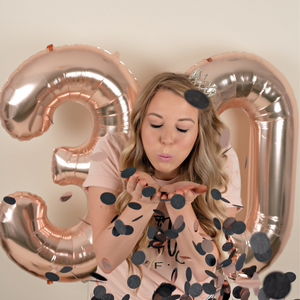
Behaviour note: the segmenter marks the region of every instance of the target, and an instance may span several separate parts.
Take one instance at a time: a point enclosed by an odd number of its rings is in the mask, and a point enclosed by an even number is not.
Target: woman
[[[108,134],[99,140],[93,152],[105,152],[108,157],[104,160],[92,163],[88,177],[83,186],[88,187],[90,216],[93,229],[93,243],[99,268],[105,273],[108,280],[105,285],[106,291],[114,295],[115,299],[122,299],[125,294],[130,294],[131,299],[151,299],[154,292],[162,282],[171,282],[176,288],[173,294],[185,294],[186,271],[189,266],[193,276],[189,284],[210,282],[212,278],[208,276],[205,270],[213,272],[217,264],[207,264],[206,256],[199,254],[195,247],[204,240],[214,239],[210,253],[215,259],[222,260],[224,255],[221,249],[225,235],[214,226],[213,219],[217,217],[221,223],[227,216],[234,216],[237,210],[232,204],[240,205],[240,182],[238,160],[232,148],[222,150],[219,141],[224,125],[219,119],[211,102],[207,108],[199,109],[189,104],[184,98],[184,92],[195,88],[186,75],[167,73],[163,73],[153,78],[148,84],[135,102],[131,115],[131,126],[129,139],[125,134]],[[162,226],[162,231],[172,227],[173,223],[183,217],[185,226],[176,238],[168,238],[158,249],[154,247],[147,235],[151,225]],[[134,231],[130,234],[113,234],[115,221],[111,223],[116,215],[126,226],[131,226]],[[141,275],[142,280],[137,292],[127,286],[128,269],[131,273]],[[107,205],[99,200],[101,195],[108,192],[118,196],[115,205]],[[133,254],[141,249],[147,257],[141,265],[135,266],[131,259]],[[185,197],[185,205],[180,209],[174,207],[169,200],[176,194]],[[214,200],[209,192],[213,189],[220,189],[222,196],[232,203],[226,205],[221,201]],[[120,171],[133,166],[138,171],[125,181],[120,176]],[[148,186],[156,188],[156,193],[150,197],[143,196],[143,189]],[[140,203],[140,209],[132,209],[131,203]],[[208,296],[204,291],[196,299],[203,299]],[[174,274],[179,274],[174,282]]]

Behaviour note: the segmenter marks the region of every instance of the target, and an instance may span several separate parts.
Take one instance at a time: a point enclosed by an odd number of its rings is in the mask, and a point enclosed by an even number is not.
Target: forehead
[[[156,92],[156,93],[150,102],[147,112],[147,113],[155,111],[159,111],[162,113],[174,114],[179,115],[184,115],[197,117],[198,115],[198,109],[189,104],[182,96],[174,93],[173,91],[165,89],[161,89]]]

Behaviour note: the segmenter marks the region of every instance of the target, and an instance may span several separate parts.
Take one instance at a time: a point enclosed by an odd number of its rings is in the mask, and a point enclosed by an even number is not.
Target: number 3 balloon
[[[229,53],[216,56],[200,62],[186,72],[190,74],[199,67],[204,75],[208,74],[206,82],[213,81],[218,92],[212,99],[220,113],[229,108],[238,107],[244,109],[251,119],[254,136],[253,154],[250,160],[251,178],[249,185],[250,194],[245,201],[247,231],[241,236],[233,237],[237,253],[242,254],[248,246],[251,235],[260,230],[269,236],[273,253],[272,259],[264,263],[257,263],[249,246],[245,263],[258,265],[258,271],[265,269],[277,258],[287,241],[292,225],[298,119],[295,99],[290,86],[282,74],[268,62],[254,55],[243,53]],[[14,137],[20,140],[27,140],[42,134],[49,128],[55,108],[62,103],[68,101],[76,101],[82,103],[90,111],[94,125],[91,136],[85,144],[75,148],[63,147],[55,150],[53,156],[53,181],[61,185],[74,184],[81,186],[88,172],[91,153],[98,139],[107,132],[129,132],[128,123],[129,113],[138,91],[138,84],[116,56],[96,48],[85,46],[63,46],[39,53],[23,63],[11,76],[4,86],[0,95],[0,112],[3,127]],[[91,228],[85,222],[89,220],[87,214],[85,221],[70,229],[59,228],[50,223],[46,216],[46,205],[42,199],[29,193],[18,192],[10,195],[15,201],[9,198],[0,204],[0,239],[3,249],[12,260],[25,270],[44,279],[45,273],[66,266],[73,266],[73,273],[59,273],[60,281],[72,281],[85,279],[97,266],[91,242]]]
[[[54,111],[61,104],[68,101],[75,101],[84,105],[89,111],[92,118],[93,126],[92,132],[89,138],[84,144],[74,148],[62,147],[54,150],[52,165],[53,181],[60,185],[74,184],[81,187],[88,173],[91,155],[97,140],[108,132],[128,132],[129,128],[128,118],[133,103],[139,90],[138,83],[116,55],[111,55],[107,52],[91,46],[66,46],[54,48],[50,45],[47,49],[33,56],[23,63],[10,77],[4,86],[0,95],[0,109],[2,125],[12,137],[22,140],[27,140],[41,135],[49,128]],[[4,250],[10,258],[26,271],[41,278],[45,278],[45,273],[55,270],[61,270],[65,265],[73,268],[71,273],[58,272],[60,281],[71,281],[82,280],[90,275],[96,268],[96,261],[92,243],[92,231],[88,223],[88,213],[83,221],[71,228],[66,229],[57,227],[50,223],[46,215],[46,206],[44,201],[38,196],[25,192],[18,192],[8,196],[15,198],[16,204],[12,199],[8,198],[0,203],[0,240]]]

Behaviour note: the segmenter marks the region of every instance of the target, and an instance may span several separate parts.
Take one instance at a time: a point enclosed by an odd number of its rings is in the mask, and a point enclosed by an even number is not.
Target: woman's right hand
[[[161,192],[159,191],[160,187],[154,179],[148,174],[143,172],[138,171],[133,175],[131,176],[127,182],[127,191],[132,197],[134,202],[135,201],[145,203],[152,204],[156,203],[159,204],[161,195]],[[151,197],[147,197],[143,196],[142,192],[144,188],[148,187],[149,186],[153,187],[156,189],[156,193]]]

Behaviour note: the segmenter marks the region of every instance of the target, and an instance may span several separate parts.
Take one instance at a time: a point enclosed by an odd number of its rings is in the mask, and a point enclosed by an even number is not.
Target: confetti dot
[[[164,213],[161,211],[157,209],[153,209],[154,213],[158,214],[156,215],[164,216]]]
[[[97,162],[104,160],[108,157],[106,153],[104,152],[96,152],[98,153],[94,153],[91,157],[91,160]]]
[[[128,287],[132,289],[136,289],[137,288],[140,286],[141,280],[139,276],[137,275],[132,275],[128,278],[127,283]]]
[[[226,219],[225,220],[223,223],[223,227],[227,229],[232,229],[232,226],[235,221],[236,223],[236,219],[234,217],[230,217]]]
[[[126,230],[125,235],[130,235],[134,232],[134,228],[132,226],[128,225],[125,226]]]
[[[220,230],[221,228],[221,224],[219,220],[220,219],[214,218],[213,221],[214,224],[217,229]]]
[[[237,221],[233,223],[232,226],[231,230],[236,234],[243,234],[241,233],[245,232],[246,228],[246,224],[242,221]]]
[[[291,283],[295,281],[296,279],[296,275],[292,272],[289,272],[285,273],[285,274]]]
[[[145,197],[151,197],[156,193],[156,189],[154,187],[148,186],[149,187],[145,187],[142,191],[142,195]]]
[[[230,203],[230,201],[222,197],[221,196],[221,200],[226,203]]]
[[[179,215],[175,220],[174,225],[173,223],[173,227],[176,231],[176,229],[180,228],[180,227],[183,223],[184,220],[182,215]]]
[[[138,220],[144,216],[142,215],[138,217],[131,221],[134,222]]]
[[[117,215],[112,219],[111,223],[113,223],[118,217],[118,215]]]
[[[121,299],[124,300],[129,300],[130,299],[130,295],[128,294],[127,294]]]
[[[119,234],[125,234],[126,232],[126,228],[123,222],[119,219],[115,221],[115,227],[116,229]]]
[[[191,89],[191,90],[186,91],[184,94],[184,96],[188,103],[195,107],[199,109],[204,109],[208,107],[210,102],[207,96],[203,93],[198,90]]]
[[[230,264],[231,266],[232,260],[233,259],[226,259],[219,265],[223,268],[225,268],[229,266]]]
[[[166,230],[165,234],[167,238],[168,237],[170,239],[176,239],[178,237],[178,233],[172,230]]]
[[[186,281],[184,286],[185,294],[188,295],[189,295],[190,284],[189,281]]]
[[[98,299],[102,298],[106,293],[106,288],[103,286],[100,285],[95,287],[93,292],[95,297]]]
[[[67,266],[63,267],[60,271],[62,273],[67,273],[73,270],[73,268],[69,266]]]
[[[90,275],[95,278],[101,281],[107,281],[107,279],[101,275],[95,272],[91,272]]]
[[[238,299],[242,298],[241,297],[241,293],[243,289],[244,288],[240,286],[236,286],[235,288],[234,286],[233,293],[232,291],[234,297]]]
[[[172,292],[176,289],[176,287],[170,284],[166,283],[163,283],[157,288],[156,293],[158,293],[160,296],[165,297],[171,296]]]
[[[198,242],[197,246],[193,241],[193,244],[197,252],[201,255],[205,255],[206,253],[203,249],[200,242],[199,244]]]
[[[233,258],[236,252],[236,249],[233,249],[233,250],[230,254],[229,258]]]
[[[132,176],[136,171],[136,168],[134,167],[131,167],[127,168],[121,172],[121,177],[124,178],[128,178]]]
[[[233,243],[229,242],[225,242],[227,243],[223,244],[222,249],[223,251],[227,251],[226,252],[231,250],[233,246]]]
[[[209,276],[213,278],[217,279],[217,276],[212,272],[208,270],[205,270],[205,273]]]
[[[203,289],[205,293],[210,294],[215,294],[216,290],[216,288],[214,287],[215,286],[209,283],[204,283],[203,285]]]
[[[45,272],[45,277],[50,280],[53,281],[59,281],[59,276],[56,274],[51,272],[47,272],[46,274]]]
[[[239,271],[241,270],[243,266],[245,261],[246,255],[244,252],[238,259],[236,263],[236,270]]]
[[[202,292],[202,288],[201,284],[197,283],[195,283],[191,285],[189,291],[189,292],[192,297],[198,297]]]
[[[256,232],[258,233],[253,234],[250,240],[250,243],[253,251],[258,254],[263,254],[267,252],[269,250],[270,246],[270,241],[268,237],[265,233],[261,232]]]
[[[223,227],[222,228],[222,229],[225,235],[229,236],[234,234],[234,233],[231,229],[227,229]]]
[[[120,235],[116,229],[117,228],[113,227],[112,232],[113,235],[117,237]]]
[[[242,269],[242,272],[251,278],[252,278],[254,273],[256,272],[257,268],[257,266],[255,265],[252,266],[247,268]]]
[[[203,250],[208,253],[212,252],[214,248],[212,241],[204,239],[201,244]]]
[[[229,142],[230,138],[230,130],[227,128],[225,128],[222,132],[220,138],[220,142],[221,148],[226,148]]]
[[[171,275],[171,280],[174,284],[176,280],[178,275],[178,271],[177,268],[174,268]]]
[[[214,198],[212,199],[219,200],[221,199],[221,193],[218,191],[220,190],[214,189],[211,190],[211,196]]]
[[[102,266],[105,267],[103,268],[107,270],[111,269],[111,265],[108,259],[104,258],[102,260]]]
[[[266,295],[263,288],[262,287],[259,291],[258,295],[258,299],[261,300],[269,300],[270,298],[266,296]]]
[[[114,300],[114,296],[110,293],[108,293],[104,295],[101,299],[102,300]]]
[[[153,239],[157,231],[154,225],[151,225],[148,230],[147,233],[147,235],[150,240]]]
[[[247,300],[250,296],[250,292],[248,289],[246,290],[242,293],[241,300]]]
[[[272,272],[265,277],[263,284],[263,288],[265,293],[267,297],[275,299],[280,299],[284,298],[289,294],[291,286],[289,279],[286,275],[280,272]]]
[[[116,199],[116,196],[114,194],[107,192],[105,192],[101,194],[100,199],[103,203],[107,205],[111,205],[115,203]]]
[[[181,298],[181,296],[179,295],[172,295],[168,297],[167,300],[175,300]]]
[[[269,248],[267,252],[262,254],[254,253],[254,257],[255,257],[257,261],[261,262],[265,262],[269,260],[272,256],[272,252],[273,253],[271,248]]]
[[[139,265],[143,263],[145,261],[146,257],[144,252],[142,251],[137,251],[133,253],[132,257],[132,261],[135,265]]]
[[[132,209],[137,210],[141,209],[141,205],[139,203],[135,202],[131,202],[127,205]]]
[[[171,206],[175,209],[180,209],[184,207],[185,205],[185,199],[182,195],[178,194],[175,194],[171,199]]]
[[[14,205],[16,202],[15,198],[8,196],[7,196],[3,198],[3,201],[7,203],[7,204]]]
[[[65,202],[71,198],[72,196],[72,192],[70,191],[65,193],[60,197],[60,201],[62,202]]]
[[[185,226],[185,222],[183,222],[181,226],[177,229],[174,229],[175,232],[178,233],[182,232],[184,230]]]
[[[186,277],[187,281],[191,281],[192,275],[192,271],[190,267],[187,267],[186,272]]]
[[[216,264],[216,260],[214,256],[215,255],[209,254],[207,256],[206,254],[205,260],[207,265],[210,266],[214,266]]]

